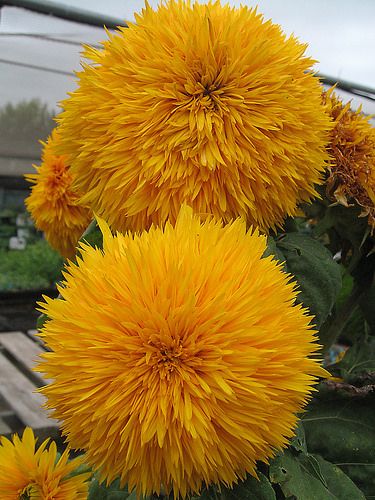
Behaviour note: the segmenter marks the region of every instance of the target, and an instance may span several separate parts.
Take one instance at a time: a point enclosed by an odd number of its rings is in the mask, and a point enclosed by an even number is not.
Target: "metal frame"
[[[0,10],[2,6],[10,6],[22,8],[43,14],[52,16],[75,22],[101,27],[105,26],[109,29],[114,29],[119,26],[127,26],[124,20],[106,16],[81,9],[69,6],[49,0],[0,0]],[[331,76],[323,74],[316,74],[325,84],[331,85],[336,84],[337,88],[344,90],[348,92],[371,100],[375,100],[375,88],[372,88],[352,82],[335,78]]]
[[[0,0],[0,8],[3,6],[10,6],[22,8],[32,11],[60,18],[71,21],[99,27],[105,26],[109,29],[114,29],[118,26],[126,26],[126,22],[122,19],[105,16],[81,9],[69,6],[49,0]]]

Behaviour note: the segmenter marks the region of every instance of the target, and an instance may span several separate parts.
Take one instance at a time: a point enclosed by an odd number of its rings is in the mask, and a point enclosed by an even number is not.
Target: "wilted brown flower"
[[[339,97],[334,92],[334,88],[323,93],[323,100],[328,112],[334,120],[335,125],[331,133],[331,139],[329,147],[331,158],[329,166],[329,177],[327,183],[328,196],[334,199],[340,204],[348,207],[357,203],[362,209],[361,216],[366,217],[373,231],[375,227],[375,130],[369,122],[370,117],[364,115],[360,108],[354,111],[350,109],[350,102],[344,105]]]

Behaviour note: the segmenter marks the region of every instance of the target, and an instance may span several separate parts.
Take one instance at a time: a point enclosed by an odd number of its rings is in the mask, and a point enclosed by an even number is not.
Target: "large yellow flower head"
[[[373,231],[375,227],[375,130],[369,121],[370,117],[364,115],[360,109],[354,111],[350,109],[350,102],[344,105],[339,97],[334,93],[333,88],[323,94],[323,100],[329,113],[334,121],[334,128],[331,133],[331,138],[329,146],[329,151],[331,155],[331,161],[329,167],[328,191],[341,205],[348,206],[354,203],[359,205],[362,209],[361,216],[368,216],[368,221]]]
[[[72,446],[86,451],[86,461],[109,482],[118,476],[139,494],[160,493],[162,485],[165,491],[184,497],[190,491],[197,491],[205,484],[221,482],[229,486],[247,473],[255,474],[256,460],[266,460],[286,445],[296,424],[297,416],[309,398],[317,376],[325,373],[316,359],[308,357],[318,349],[305,309],[295,303],[297,292],[289,277],[272,257],[262,258],[266,245],[266,238],[257,232],[246,233],[246,223],[238,220],[223,227],[220,221],[208,220],[202,224],[189,208],[183,208],[174,227],[168,221],[164,228],[152,226],[148,232],[111,236],[108,226],[104,227],[104,251],[82,244],[77,264],[69,263],[65,273],[65,280],[59,288],[62,299],[46,299],[42,309],[50,319],[41,330],[41,336],[52,351],[44,354],[39,370],[54,382],[42,389],[54,414],[62,423],[62,430]]]
[[[79,239],[91,220],[91,211],[87,208],[79,205],[79,199],[72,187],[73,178],[69,166],[67,155],[56,155],[53,151],[60,139],[60,133],[55,129],[48,140],[44,145],[41,166],[35,167],[38,173],[25,175],[26,179],[32,183],[31,194],[26,200],[26,205],[35,222],[37,228],[45,233],[46,238],[52,247],[59,251],[62,256],[69,258],[74,256],[77,243]]]
[[[118,230],[141,230],[168,220],[175,221],[180,207],[185,202],[200,214],[211,214],[226,221],[241,216],[264,231],[282,224],[284,216],[296,214],[298,202],[310,200],[315,194],[314,184],[319,183],[327,157],[325,149],[329,119],[322,110],[320,81],[309,72],[314,61],[304,55],[306,47],[293,36],[287,38],[278,25],[267,22],[254,10],[243,6],[238,9],[212,1],[204,5],[176,0],[169,0],[154,11],[148,4],[129,28],[121,28],[104,43],[102,49],[87,48],[84,56],[93,62],[80,72],[78,88],[62,104],[63,110],[58,119],[63,133],[59,152],[70,154],[77,187],[88,205]]]
[[[15,434],[12,441],[0,436],[0,496],[1,500],[33,499],[38,500],[86,500],[88,492],[88,480],[91,473],[82,473],[71,476],[72,472],[82,463],[78,457],[68,462],[68,453],[67,449],[58,459],[56,445],[53,441],[47,449],[49,439],[45,440],[36,450],[36,441],[32,429],[26,428],[21,439]]]

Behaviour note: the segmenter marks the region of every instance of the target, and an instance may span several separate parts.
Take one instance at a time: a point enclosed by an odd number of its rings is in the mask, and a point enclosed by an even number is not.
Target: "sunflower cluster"
[[[58,500],[86,500],[88,492],[88,480],[91,474],[87,473],[71,474],[82,464],[81,459],[77,458],[69,461],[67,449],[58,459],[56,445],[53,441],[47,449],[49,439],[45,440],[36,450],[36,441],[32,429],[26,428],[21,439],[16,434],[11,441],[4,437],[0,436],[0,498],[4,500],[29,499]]]
[[[65,258],[70,258],[74,256],[77,243],[92,218],[91,210],[79,204],[79,200],[72,186],[73,179],[67,155],[57,155],[52,151],[61,138],[59,132],[55,129],[46,143],[43,143],[42,162],[39,168],[35,166],[37,173],[25,175],[27,180],[33,184],[30,195],[26,200],[26,206],[33,218],[38,229],[43,231],[48,242],[54,248]]]
[[[107,484],[118,477],[139,495],[167,493],[183,497],[213,483],[230,486],[248,473],[256,476],[256,461],[267,461],[293,437],[298,415],[310,398],[317,378],[325,374],[315,355],[318,347],[310,316],[296,301],[296,286],[271,257],[264,258],[267,232],[280,226],[286,216],[296,214],[298,202],[311,200],[324,173],[331,120],[322,102],[320,81],[310,72],[313,61],[304,55],[306,46],[293,37],[286,38],[279,27],[247,7],[233,8],[215,1],[204,4],[169,0],[154,10],[147,4],[134,23],[111,34],[101,49],[85,48],[86,63],[81,71],[77,88],[63,104],[58,120],[59,137],[44,154],[52,154],[59,183],[45,173],[52,194],[39,182],[36,186],[49,204],[39,210],[37,221],[58,216],[72,229],[78,220],[86,225],[90,209],[98,215],[104,241],[103,250],[81,243],[79,257],[66,265],[59,299],[47,299],[39,306],[49,319],[39,333],[49,349],[37,369],[54,382],[41,389],[54,416],[62,422],[62,430],[72,447],[86,451],[86,460]],[[27,204],[37,213],[31,196]]]
[[[323,94],[323,101],[334,123],[334,127],[332,131],[328,150],[331,156],[329,167],[329,177],[327,183],[329,196],[333,197],[337,202],[345,206],[356,204],[360,206],[362,210],[361,215],[367,217],[373,231],[375,227],[375,130],[369,121],[370,118],[361,113],[361,109],[354,111],[350,108],[350,102],[344,105],[341,99],[331,89]]]

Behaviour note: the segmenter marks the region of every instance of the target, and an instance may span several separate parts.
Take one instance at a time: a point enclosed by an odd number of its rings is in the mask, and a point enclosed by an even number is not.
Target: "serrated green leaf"
[[[298,297],[298,301],[302,302],[310,311],[315,317],[314,324],[319,328],[329,315],[335,303],[342,284],[341,273],[340,266],[334,261],[332,256],[325,246],[318,241],[308,236],[298,233],[291,233],[283,236],[277,242],[277,246],[285,257],[287,271],[293,274],[299,285],[300,292]]]
[[[375,411],[375,400],[373,396],[368,396],[364,398],[350,398],[339,393],[331,391],[325,393],[321,391],[319,396],[309,406],[308,411],[303,419],[308,450],[319,454],[331,462],[342,467],[342,464],[349,464],[345,470],[349,476],[365,494],[375,495]]]
[[[278,484],[286,498],[292,498],[296,500],[366,500],[362,493],[350,479],[337,467],[318,456],[301,453],[293,454],[291,450],[287,450],[271,462],[270,467],[270,478],[272,482]]]

